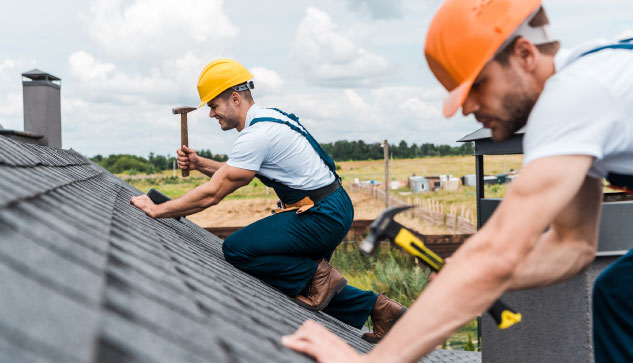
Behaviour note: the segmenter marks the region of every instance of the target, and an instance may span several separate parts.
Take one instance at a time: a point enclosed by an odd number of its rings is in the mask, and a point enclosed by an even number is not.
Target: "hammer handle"
[[[181,145],[183,145],[188,147],[188,138],[187,117],[187,113],[183,113],[179,116],[181,116]],[[184,177],[188,177],[189,175],[189,170],[183,169],[181,170],[183,178]]]

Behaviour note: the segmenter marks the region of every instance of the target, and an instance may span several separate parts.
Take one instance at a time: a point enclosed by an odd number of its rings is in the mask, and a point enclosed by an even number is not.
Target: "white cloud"
[[[6,129],[19,130],[23,130],[23,109],[22,94],[16,92],[14,93],[4,93],[0,99],[0,124]]]
[[[23,109],[21,73],[35,67],[33,62],[25,62],[10,58],[5,58],[0,61],[0,124],[6,129],[19,130],[23,130]]]
[[[312,89],[299,88],[277,95],[265,97],[257,102],[262,105],[278,107],[285,111],[294,113],[300,117],[301,121],[320,142],[327,142],[345,139],[350,140],[363,140],[367,142],[376,142],[386,138],[392,142],[405,140],[409,143],[420,143],[425,142],[453,144],[455,140],[477,128],[475,121],[457,117],[448,121],[442,116],[439,108],[441,104],[437,101],[438,91],[432,88],[409,86],[385,86],[369,89],[355,89],[323,88],[316,92]]]
[[[120,57],[130,57],[145,56],[153,54],[183,54],[193,46],[203,46],[207,47],[212,43],[235,37],[240,30],[233,25],[222,9],[223,0],[180,0],[176,2],[169,0],[135,0],[130,6],[125,6],[122,0],[96,0],[91,6],[90,15],[86,20],[89,25],[89,33],[110,55]]]
[[[250,71],[254,77],[255,88],[254,93],[258,96],[264,96],[272,94],[279,94],[283,91],[284,83],[283,79],[279,75],[278,73],[273,70],[263,67],[254,67],[250,69]]]
[[[13,117],[21,116],[23,107],[22,100],[22,93],[9,93],[4,95],[4,100],[0,104],[0,116],[4,116]]]
[[[174,79],[184,79],[181,74],[186,73],[187,64],[186,59],[181,62],[175,61],[172,65],[173,72],[164,77],[164,72],[157,68],[149,69],[149,75],[129,75],[119,71],[115,65],[111,63],[102,62],[84,51],[78,51],[69,56],[70,75],[76,80],[75,87],[79,92],[84,100],[96,102],[119,102],[125,104],[138,104],[142,102],[153,103],[167,102],[177,99],[179,93],[185,88]],[[195,79],[192,75],[187,81]]]
[[[424,101],[417,98],[410,98],[400,106],[404,110],[410,111],[413,113],[419,118],[423,119],[436,118],[441,118],[442,115],[437,107],[433,106],[433,104]]]
[[[626,39],[633,38],[633,29],[626,29],[617,35],[617,36],[614,38],[619,40],[622,39]]]
[[[102,81],[107,80],[109,76],[112,76],[115,69],[114,63],[102,63],[98,61],[91,55],[83,51],[79,51],[70,55],[69,58],[70,72],[72,76],[83,82]]]
[[[402,15],[402,0],[394,0],[390,1],[378,0],[347,0],[349,8],[357,9],[363,12],[367,12],[372,18],[379,19],[400,18]]]
[[[9,58],[5,58],[0,65],[0,75],[1,75],[6,71],[13,70],[16,64],[15,60]]]
[[[358,93],[351,89],[347,89],[344,91],[347,98],[348,100],[353,107],[357,109],[365,109],[369,107],[369,106],[358,94]]]
[[[318,9],[311,7],[306,10],[306,16],[299,25],[295,37],[293,48],[294,58],[308,79],[323,85],[347,87],[357,85],[367,85],[385,76],[385,72],[389,66],[388,60],[383,56],[370,52],[356,44],[341,33],[337,32],[337,28],[328,14]]]

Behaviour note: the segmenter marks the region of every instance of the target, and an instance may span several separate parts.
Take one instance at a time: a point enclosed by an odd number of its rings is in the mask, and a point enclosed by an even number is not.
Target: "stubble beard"
[[[506,110],[506,116],[501,118],[496,118],[501,122],[498,122],[499,127],[492,131],[492,139],[495,141],[503,141],[508,139],[517,131],[526,125],[529,116],[538,98],[538,94],[534,95],[524,89],[523,91],[507,93],[502,100],[502,109]]]
[[[222,125],[221,123],[221,128],[223,131],[227,131],[238,127],[240,122],[236,112],[232,109],[224,115],[222,117],[224,124]]]
[[[239,120],[235,119],[237,118],[229,117],[225,117],[223,118],[224,124],[220,126],[223,131],[227,131],[236,128],[239,124]]]

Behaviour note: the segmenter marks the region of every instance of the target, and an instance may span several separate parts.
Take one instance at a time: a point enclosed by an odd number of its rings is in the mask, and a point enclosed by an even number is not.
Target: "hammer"
[[[188,146],[188,138],[187,117],[187,113],[197,109],[194,107],[183,106],[177,107],[172,109],[173,114],[181,114],[181,145]],[[182,169],[182,177],[189,177],[189,170]]]
[[[435,271],[438,272],[445,263],[443,259],[425,245],[423,241],[424,237],[420,234],[403,226],[397,222],[393,220],[396,214],[413,207],[412,206],[391,207],[384,211],[374,220],[370,226],[370,233],[359,245],[360,252],[367,255],[372,255],[378,242],[383,239],[389,239],[410,254],[419,259]],[[499,329],[505,329],[521,321],[521,314],[516,312],[500,300],[496,300],[488,312],[495,321]]]

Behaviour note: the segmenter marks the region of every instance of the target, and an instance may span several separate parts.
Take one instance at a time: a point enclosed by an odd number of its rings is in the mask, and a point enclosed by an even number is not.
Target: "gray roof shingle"
[[[130,197],[141,193],[76,152],[20,143],[0,136],[0,356],[11,362],[260,362],[302,362],[310,359],[281,346],[280,336],[292,332],[308,317],[320,322],[361,352],[371,350],[371,345],[360,339],[361,332],[325,314],[306,311],[275,289],[233,267],[224,260],[221,250],[221,240],[185,219],[151,219],[129,204]],[[422,362],[481,362],[479,353],[437,350]]]

